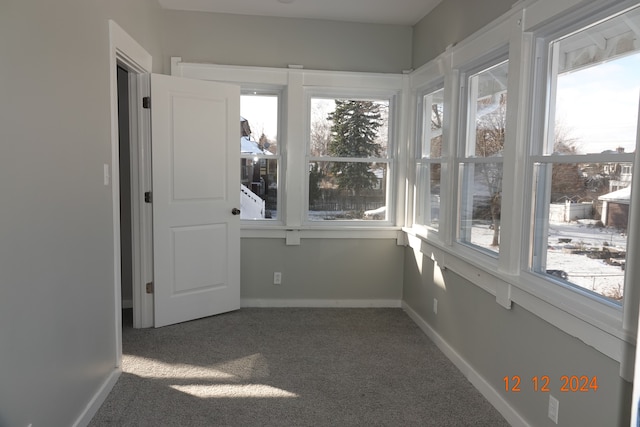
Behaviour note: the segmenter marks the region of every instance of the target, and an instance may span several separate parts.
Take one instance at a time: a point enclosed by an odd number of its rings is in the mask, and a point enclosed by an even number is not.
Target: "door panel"
[[[219,244],[228,240],[227,227],[223,224],[213,224],[193,227],[172,228],[173,237],[172,241],[175,264],[175,294],[214,288],[224,286],[228,280],[226,269],[227,263],[226,251],[219,251]]]
[[[173,96],[171,109],[174,115],[172,119],[174,124],[172,144],[173,190],[173,200],[207,199],[214,200],[225,198],[225,175],[227,167],[225,162],[228,146],[210,143],[214,141],[225,141],[227,136],[225,135],[226,127],[218,125],[211,117],[225,117],[227,104],[225,99],[206,99],[192,98]],[[209,135],[207,139],[200,136]]]
[[[235,86],[154,74],[151,79],[152,113],[152,140],[154,251],[154,325],[158,327],[235,310],[240,307],[239,236],[239,217],[231,213],[232,209],[239,206],[239,92],[239,87]]]

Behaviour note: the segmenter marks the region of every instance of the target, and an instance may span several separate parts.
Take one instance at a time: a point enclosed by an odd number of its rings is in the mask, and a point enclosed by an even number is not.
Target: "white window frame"
[[[403,243],[402,229],[404,210],[397,202],[405,197],[395,188],[404,176],[403,168],[393,167],[388,188],[391,192],[387,199],[393,208],[388,221],[362,221],[362,225],[349,222],[344,225],[331,220],[329,224],[309,224],[306,220],[306,206],[308,202],[307,166],[306,161],[308,130],[308,103],[305,93],[318,89],[340,93],[361,94],[377,97],[383,94],[394,96],[394,117],[389,119],[394,124],[389,136],[390,154],[394,161],[405,154],[396,142],[404,135],[403,127],[399,123],[404,107],[403,93],[407,90],[405,86],[406,77],[401,74],[391,74],[306,70],[297,65],[286,68],[253,67],[183,62],[180,57],[171,57],[171,74],[175,76],[237,84],[244,90],[282,91],[280,124],[282,133],[278,136],[280,148],[278,220],[243,221],[241,227],[241,238],[275,238],[286,239],[286,245],[299,245],[301,238],[391,238]]]
[[[475,176],[467,176],[470,171],[462,166],[485,164],[504,164],[504,154],[493,157],[475,157],[476,128],[475,105],[475,99],[471,99],[470,93],[472,89],[470,78],[480,73],[508,62],[508,46],[505,42],[505,45],[489,54],[477,59],[460,70],[460,95],[459,108],[460,112],[459,135],[455,169],[458,178],[456,208],[457,212],[455,242],[466,251],[470,250],[474,251],[489,262],[497,267],[499,253],[482,247],[471,242],[471,226],[468,230],[468,240],[463,240],[463,214],[462,207],[470,204],[473,210],[473,200],[463,202],[463,197],[473,196],[473,190],[469,191],[466,184],[475,184]],[[505,140],[505,148],[508,141]]]
[[[409,86],[411,93],[412,107],[415,111],[410,117],[414,120],[406,125],[411,127],[412,132],[409,138],[411,142],[409,161],[407,167],[410,172],[412,179],[407,189],[406,206],[407,217],[405,230],[412,234],[416,233],[432,241],[444,246],[450,246],[452,241],[452,231],[454,226],[450,220],[454,207],[454,193],[453,189],[455,181],[451,172],[454,166],[453,157],[457,131],[455,124],[457,115],[457,102],[450,102],[458,97],[458,70],[452,69],[452,56],[453,48],[449,47],[443,54],[411,73]],[[416,207],[422,191],[417,165],[420,154],[418,148],[421,144],[421,99],[424,94],[435,90],[440,87],[444,89],[444,98],[442,150],[440,161],[441,168],[440,215],[439,226],[437,231],[420,223],[415,214]]]
[[[551,54],[549,47],[551,42],[625,10],[638,4],[626,1],[614,4],[598,1],[570,14],[562,15],[552,23],[543,26],[532,33],[532,62],[538,65],[532,77],[533,101],[538,107],[531,112],[533,117],[529,137],[531,141],[527,163],[527,175],[532,178],[530,185],[532,196],[529,202],[529,210],[531,214],[526,223],[531,232],[525,239],[524,245],[530,249],[522,261],[522,281],[529,292],[546,297],[545,299],[556,299],[556,304],[564,306],[577,316],[603,328],[622,340],[633,343],[638,312],[638,274],[633,266],[625,272],[625,297],[622,305],[616,303],[575,286],[565,284],[547,275],[534,272],[536,251],[534,233],[536,211],[533,172],[534,164],[628,162],[638,162],[638,142],[634,153],[614,154],[581,154],[560,156],[545,153],[543,146],[553,132],[553,124],[549,124],[549,118],[553,114],[555,97],[554,89],[556,76],[549,58]],[[632,260],[638,249],[638,228],[639,210],[636,202],[630,210],[628,237],[627,260]],[[640,185],[637,172],[633,178],[632,188]],[[620,367],[626,371],[628,367]]]
[[[306,113],[305,164],[308,168],[309,162],[340,162],[383,163],[387,165],[386,184],[386,220],[358,220],[344,221],[340,220],[322,221],[314,221],[309,219],[309,173],[305,177],[305,205],[303,224],[310,228],[333,227],[388,227],[395,225],[395,163],[396,151],[395,134],[398,107],[397,103],[398,91],[393,91],[370,89],[355,89],[324,87],[310,87],[305,89],[305,97]],[[354,158],[348,157],[312,156],[310,152],[311,142],[311,125],[310,121],[311,107],[311,99],[341,99],[371,101],[387,101],[389,106],[387,149],[387,157],[362,157]]]
[[[444,77],[435,81],[417,92],[417,103],[415,153],[414,163],[416,179],[413,214],[414,212],[413,223],[417,226],[423,227],[428,232],[437,235],[440,229],[441,209],[438,216],[438,228],[431,226],[431,216],[432,202],[430,173],[432,165],[440,165],[441,170],[440,181],[440,204],[442,204],[442,199],[445,195],[442,190],[443,166],[446,171],[446,162],[447,145],[445,129],[448,118],[448,114],[443,101],[443,112],[441,134],[441,150],[440,157],[432,158],[430,154],[431,148],[431,141],[433,137],[431,129],[431,114],[433,101],[425,102],[426,98],[430,99],[436,92],[442,92],[443,98],[446,95]],[[429,152],[425,153],[427,141]]]

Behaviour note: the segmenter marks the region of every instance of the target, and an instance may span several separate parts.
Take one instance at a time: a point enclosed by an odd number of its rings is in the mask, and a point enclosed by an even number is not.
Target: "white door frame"
[[[122,353],[121,266],[119,165],[118,108],[117,65],[121,65],[129,71],[130,81],[131,141],[134,148],[131,153],[131,161],[132,199],[137,202],[132,203],[133,239],[133,289],[134,327],[153,327],[153,298],[145,292],[145,283],[151,280],[153,267],[151,245],[151,205],[143,203],[143,193],[150,190],[151,175],[150,164],[150,121],[148,110],[142,109],[142,98],[149,95],[149,83],[148,76],[152,69],[152,56],[132,38],[114,21],[109,20],[110,60],[111,130],[111,166],[105,164],[105,185],[109,185],[109,173],[112,190],[113,222],[114,308],[115,306],[116,367],[121,367]]]

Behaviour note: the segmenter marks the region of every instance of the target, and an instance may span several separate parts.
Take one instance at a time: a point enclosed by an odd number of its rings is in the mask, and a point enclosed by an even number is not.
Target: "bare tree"
[[[326,116],[322,116],[321,119],[313,121],[311,124],[310,135],[310,152],[311,156],[319,157],[328,155],[329,148],[329,144],[331,140],[331,129],[332,123],[326,119]],[[310,166],[312,173],[317,175],[318,179],[314,179],[314,185],[320,186],[320,177],[327,175],[329,166],[328,162],[316,162]]]
[[[329,144],[331,140],[331,122],[324,120],[313,121],[311,125],[311,139],[310,154],[313,156],[322,156],[327,154]]]
[[[493,97],[479,102],[479,108],[486,107],[492,107],[492,112],[481,116],[477,120],[476,130],[475,153],[477,157],[492,157],[501,155],[504,148],[506,123],[507,94],[505,92],[498,95],[497,103]],[[480,163],[476,166],[489,194],[489,204],[488,209],[494,233],[491,246],[497,247],[499,243],[499,236],[501,209],[502,173],[502,163]]]
[[[551,180],[551,198],[550,203],[562,202],[568,200],[572,200],[576,197],[583,197],[585,188],[585,182],[578,164],[570,163],[556,163],[552,165]],[[554,129],[554,138],[553,153],[561,155],[570,155],[577,154],[578,150],[578,140],[570,135],[571,129],[567,128],[560,122],[556,122]]]

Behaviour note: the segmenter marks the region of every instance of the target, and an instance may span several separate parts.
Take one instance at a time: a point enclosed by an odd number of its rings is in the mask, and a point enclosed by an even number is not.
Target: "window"
[[[460,182],[459,211],[459,241],[483,251],[494,254],[498,253],[499,242],[503,170],[502,166],[503,162],[502,158],[505,140],[506,122],[508,61],[499,61],[479,70],[468,73],[466,80],[466,98],[467,104],[465,137],[458,158]]]
[[[389,205],[390,151],[389,134],[392,103],[390,99],[349,98],[310,96],[310,120],[308,154],[308,201],[307,220],[312,222],[327,221],[390,221]]]
[[[640,82],[640,48],[635,41],[640,20],[640,8],[636,8],[566,34],[554,34],[544,43],[547,54],[547,106],[544,134],[532,148],[535,195],[533,251],[530,260],[531,270],[561,284],[621,305],[624,295],[625,270],[631,187],[638,128],[638,106]]]
[[[418,124],[420,130],[418,134],[416,171],[417,181],[417,189],[415,211],[415,222],[438,231],[440,219],[440,199],[443,138],[444,98],[444,89],[441,84],[438,89],[427,92],[420,96],[418,108],[419,113]]]
[[[247,237],[281,238],[292,235],[288,231],[300,232],[302,238],[321,236],[317,227],[322,224],[323,231],[333,227],[342,229],[335,235],[344,238],[375,235],[396,238],[394,186],[395,178],[393,139],[398,101],[401,97],[405,76],[397,74],[322,71],[301,69],[249,67],[187,63],[176,61],[171,73],[184,77],[231,83],[240,86],[242,123],[241,154],[241,202],[242,236]],[[333,120],[328,116],[336,111],[336,101],[359,104],[370,109],[363,116],[368,122],[363,145],[357,146],[357,152],[342,151],[336,138],[331,146]],[[354,135],[343,131],[341,135]]]
[[[265,94],[253,92],[241,95],[241,120],[240,124],[241,134],[240,146],[241,152],[241,219],[246,220],[261,220],[278,219],[278,182],[280,158],[280,152],[278,142],[279,120],[279,98],[277,94]]]

